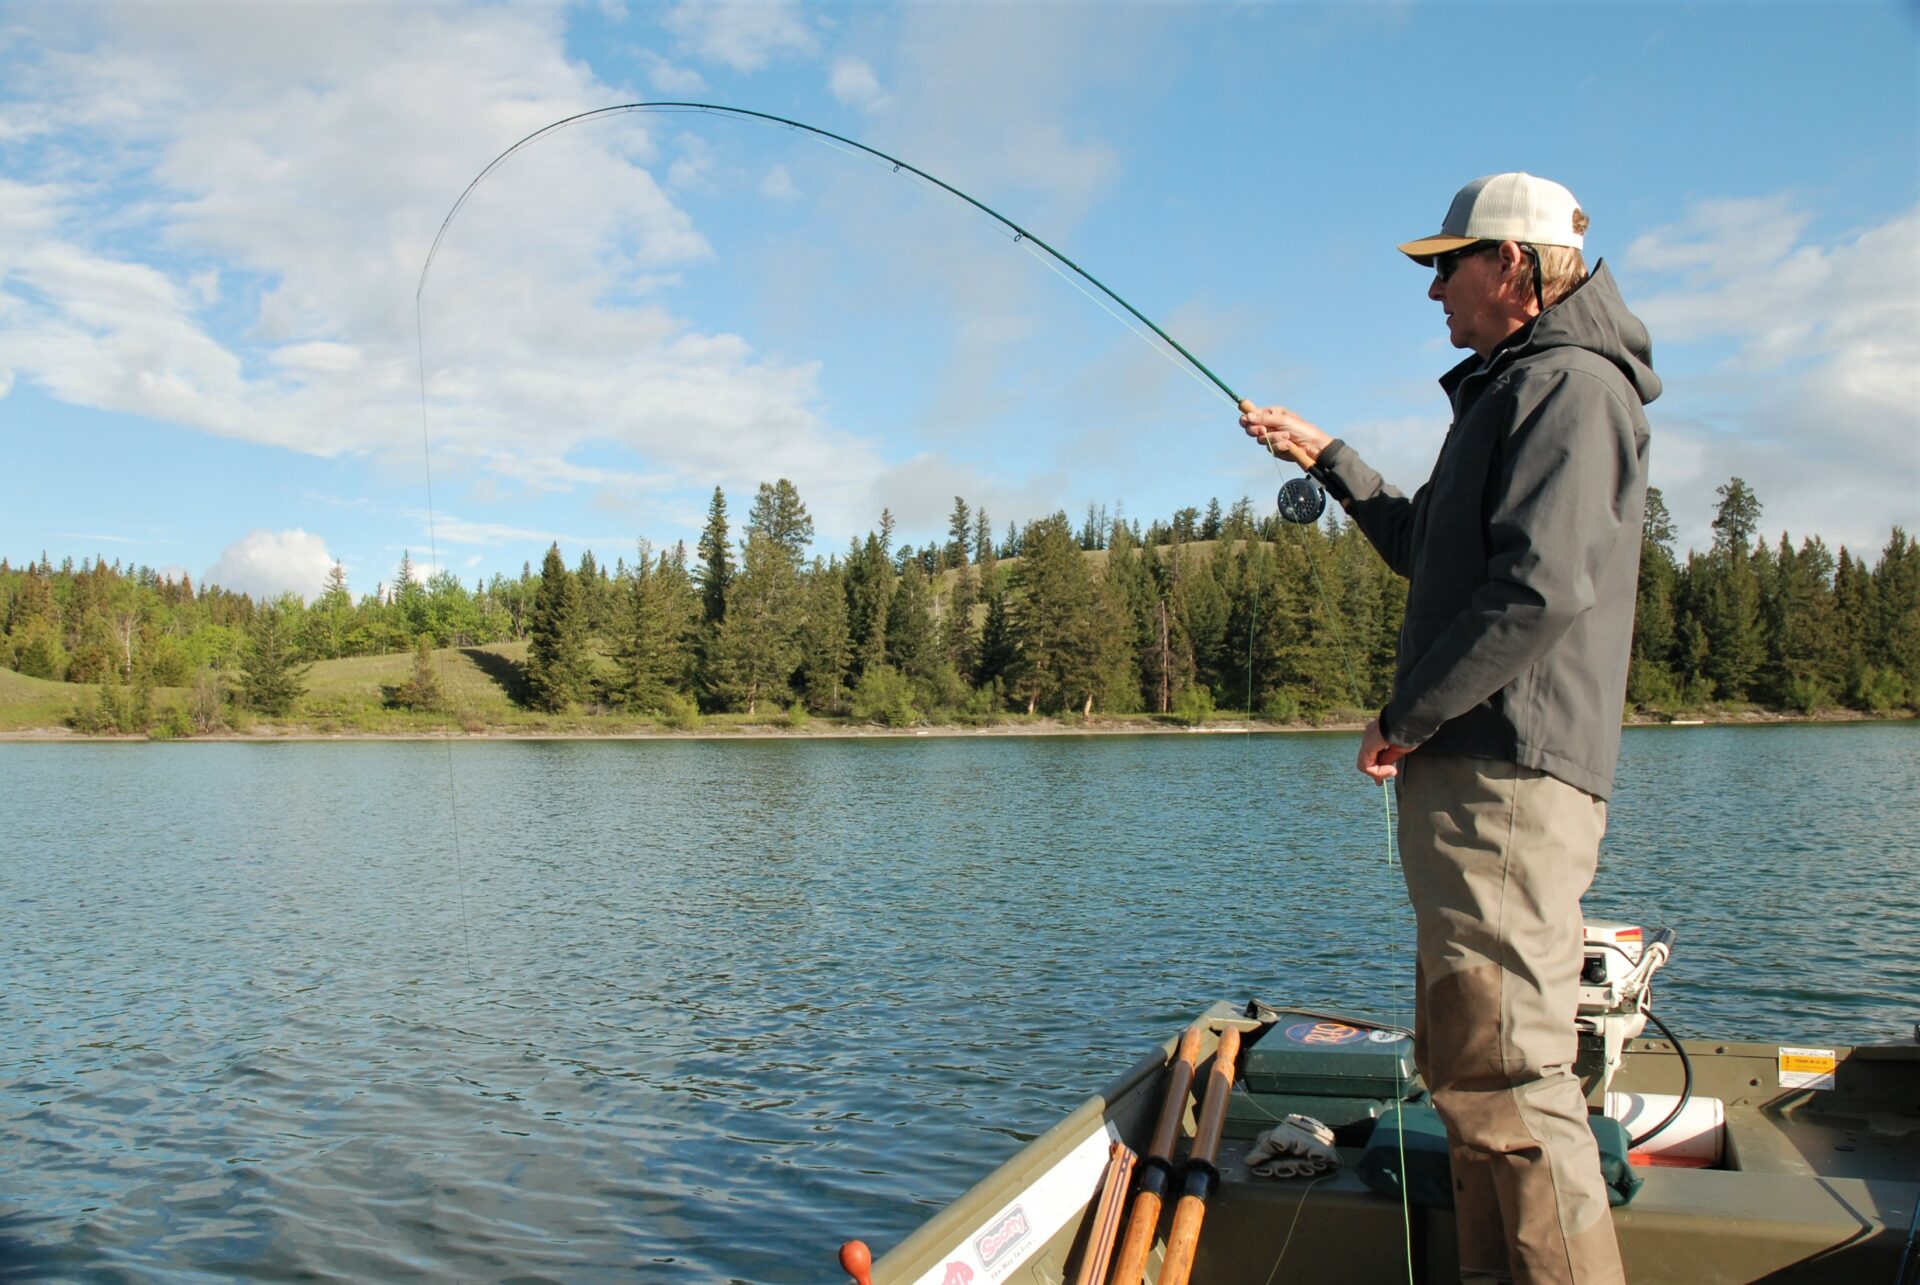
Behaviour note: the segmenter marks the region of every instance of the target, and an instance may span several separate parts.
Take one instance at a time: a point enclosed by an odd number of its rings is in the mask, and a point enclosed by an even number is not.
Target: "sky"
[[[1591,218],[1586,257],[1606,260],[1655,339],[1652,469],[1686,548],[1707,546],[1718,487],[1741,476],[1763,502],[1762,528],[1876,557],[1895,524],[1920,530],[1920,8],[1909,2],[1648,4],[854,3],[114,3],[0,1],[0,556],[121,560],[256,594],[316,592],[337,560],[357,595],[390,581],[401,558],[473,581],[537,564],[549,543],[608,562],[697,536],[717,485],[738,528],[759,483],[791,478],[816,521],[816,553],[837,554],[892,512],[898,543],[942,541],[955,497],[1007,524],[1096,505],[1143,522],[1247,494],[1265,512],[1286,471],[1243,437],[1224,393],[1137,335],[993,219],[909,174],[801,132],[704,112],[651,111],[606,115],[545,136],[490,172],[428,251],[466,185],[512,143],[569,115],[629,102],[705,102],[787,117],[880,149],[974,196],[1068,256],[1179,340],[1236,393],[1308,415],[1410,492],[1426,477],[1448,422],[1436,378],[1456,361],[1424,273],[1393,246],[1437,230],[1455,189],[1476,176],[1520,168],[1567,184]]]

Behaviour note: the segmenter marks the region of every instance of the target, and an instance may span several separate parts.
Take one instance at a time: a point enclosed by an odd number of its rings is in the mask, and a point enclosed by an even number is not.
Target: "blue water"
[[[848,1235],[889,1246],[1211,999],[1254,997],[1407,1019],[1411,922],[1386,851],[1381,795],[1351,770],[1352,735],[824,741],[5,745],[0,761],[0,1278],[26,1280],[819,1280]],[[1679,1034],[1844,1043],[1909,1036],[1920,1015],[1920,724],[1630,730],[1592,915],[1675,926],[1681,940],[1658,1005]]]

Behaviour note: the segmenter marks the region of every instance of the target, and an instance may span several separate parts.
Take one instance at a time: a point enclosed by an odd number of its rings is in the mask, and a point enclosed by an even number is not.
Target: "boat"
[[[842,1247],[841,1264],[858,1285],[1066,1285],[1367,1281],[1459,1281],[1443,1141],[1412,1064],[1410,1032],[1383,1022],[1246,1001],[1217,1001],[877,1260],[856,1240]],[[1650,978],[1672,952],[1673,934],[1616,924],[1589,924],[1578,1027],[1581,1074],[1617,1205],[1612,1211],[1628,1279],[1635,1282],[1880,1282],[1914,1285],[1920,1275],[1920,1025],[1912,1042],[1823,1047],[1673,1037],[1652,1013]],[[1259,1177],[1245,1163],[1270,1123],[1298,1114],[1327,1125],[1339,1168],[1316,1176]]]

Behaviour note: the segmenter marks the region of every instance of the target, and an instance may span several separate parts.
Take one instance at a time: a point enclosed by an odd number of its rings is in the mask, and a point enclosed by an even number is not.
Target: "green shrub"
[[[891,666],[883,663],[869,668],[862,676],[855,690],[852,706],[854,718],[898,728],[910,726],[916,719],[910,682]]]
[[[1202,684],[1195,684],[1186,688],[1173,700],[1171,713],[1181,723],[1193,727],[1204,725],[1215,711],[1215,705],[1211,690]]]
[[[668,693],[660,704],[659,713],[661,724],[670,730],[691,731],[700,727],[701,716],[696,703],[691,697],[678,693]]]
[[[96,735],[115,730],[116,722],[110,709],[104,706],[99,690],[91,690],[77,701],[65,721],[70,728],[85,735]]]
[[[1831,704],[1831,696],[1827,689],[1818,679],[1807,676],[1797,676],[1789,679],[1784,694],[1784,702],[1788,708],[1804,715],[1809,715]]]
[[[208,734],[219,730],[227,724],[227,709],[223,682],[219,674],[209,668],[201,668],[195,672],[187,700],[186,710],[195,734]]]
[[[1907,704],[1910,697],[1907,685],[1896,671],[1882,666],[1865,666],[1854,676],[1849,695],[1849,704],[1865,712],[1883,714]]]
[[[1261,706],[1260,716],[1263,721],[1278,724],[1291,724],[1300,717],[1300,704],[1297,698],[1290,693],[1280,690],[1274,690],[1267,695]]]
[[[158,719],[149,730],[149,736],[154,740],[190,739],[194,730],[192,719],[183,706],[168,704],[161,709]]]

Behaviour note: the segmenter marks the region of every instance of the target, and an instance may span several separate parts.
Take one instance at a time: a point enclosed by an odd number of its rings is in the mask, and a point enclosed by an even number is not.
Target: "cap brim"
[[[1434,256],[1478,243],[1482,238],[1440,234],[1402,244],[1397,248],[1422,266],[1430,266]]]

